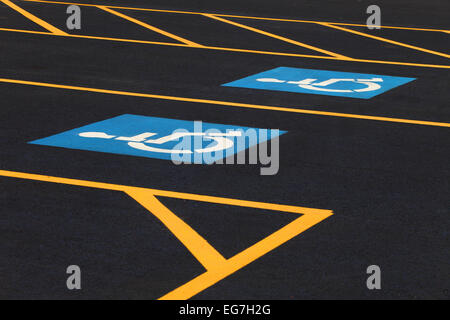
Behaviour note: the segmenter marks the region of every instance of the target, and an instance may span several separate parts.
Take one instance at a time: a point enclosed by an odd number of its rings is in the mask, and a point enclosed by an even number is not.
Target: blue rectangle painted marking
[[[30,142],[31,144],[51,146],[66,148],[136,156],[161,159],[171,160],[174,150],[190,150],[193,156],[191,163],[212,163],[205,160],[205,154],[216,161],[232,155],[261,143],[282,135],[285,131],[274,131],[263,129],[238,126],[162,118],[125,114],[114,118],[98,122],[41,139]],[[247,139],[245,143],[236,143],[237,136],[244,136],[250,128],[256,133],[257,139]],[[182,140],[186,142],[181,149],[176,147]],[[208,152],[201,150],[209,150],[208,148],[217,148],[221,150]],[[200,140],[195,140],[195,136],[189,133],[196,133]],[[196,157],[199,153],[204,153],[202,157]],[[267,133],[267,135],[261,134],[261,130]]]
[[[355,73],[332,71],[307,69],[284,67],[281,67],[260,73],[235,81],[222,85],[225,86],[290,92],[337,96],[365,99],[369,99],[382,93],[415,80],[415,78],[400,77],[392,76]]]

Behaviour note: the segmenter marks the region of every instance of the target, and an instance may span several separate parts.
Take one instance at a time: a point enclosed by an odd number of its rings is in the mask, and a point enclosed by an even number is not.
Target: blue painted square
[[[188,121],[154,117],[125,114],[117,117],[91,124],[41,139],[30,142],[32,144],[51,146],[66,148],[145,157],[152,158],[171,160],[172,155],[169,150],[182,150],[176,147],[185,137],[195,141],[185,150],[190,149],[193,156],[191,163],[212,163],[206,160],[207,156],[215,161],[230,156],[268,140],[272,139],[285,133],[285,131],[273,131],[264,129],[244,127],[240,126]],[[244,136],[250,128],[256,133],[257,139],[248,139],[243,143],[236,143],[237,135]],[[202,152],[207,149],[216,146],[223,146],[220,151]],[[187,136],[173,137],[174,131]],[[193,136],[188,133],[197,133],[200,139]],[[232,147],[226,144],[233,140]],[[268,134],[260,134],[262,130]],[[195,156],[203,152],[201,157]],[[184,140],[190,143],[191,140]]]
[[[382,75],[354,73],[333,71],[306,69],[285,67],[281,67],[260,73],[229,83],[222,85],[224,86],[292,92],[336,96],[365,99],[369,99],[382,93],[415,80],[415,78],[398,77]]]

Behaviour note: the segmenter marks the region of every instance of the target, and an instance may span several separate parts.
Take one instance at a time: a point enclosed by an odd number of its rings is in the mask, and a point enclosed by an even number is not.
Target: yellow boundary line
[[[284,37],[271,33],[255,28],[238,23],[210,14],[204,14],[203,16],[235,26],[241,28],[260,34],[280,40],[289,43],[302,47],[315,51],[341,59],[349,59],[349,57],[326,50],[313,46],[300,42]]]
[[[164,224],[207,270],[212,270],[217,268],[226,262],[226,259],[212,246],[194,230],[166,207],[155,197],[153,193],[148,191],[137,188],[132,190],[127,188],[125,192],[139,203],[145,208],[151,212]]]
[[[57,28],[37,17],[8,0],[0,0],[2,2],[9,7],[40,26],[56,35],[68,35],[65,32]]]
[[[191,47],[191,46],[181,43],[164,42],[160,42],[141,40],[126,39],[118,38],[113,38],[93,36],[81,35],[70,34],[64,35],[58,35],[46,32],[34,31],[28,30],[14,29],[4,28],[0,28],[0,31],[12,32],[23,33],[43,35],[50,36],[58,36],[71,38],[90,39],[96,40],[115,41],[119,42],[138,43],[143,44],[160,45],[164,46],[185,47]]]
[[[159,300],[184,300],[190,298],[246,266],[322,221],[331,216],[333,212],[329,210],[266,203],[184,193],[112,184],[81,180],[10,171],[0,170],[0,176],[5,177],[85,187],[124,192],[157,217],[183,244],[205,268],[206,272],[163,296]],[[221,204],[295,213],[301,216],[262,240],[227,260],[201,236],[181,219],[173,213],[158,200],[156,196],[159,196]]]
[[[305,114],[321,116],[326,116],[356,119],[377,121],[408,124],[442,127],[450,127],[450,123],[416,120],[396,118],[342,113],[322,111],[304,109],[281,107],[261,105],[242,103],[224,101],[182,97],[151,94],[122,91],[95,88],[74,86],[48,83],[0,78],[0,82],[5,83],[17,84],[71,90],[108,94],[128,96],[176,101],[190,102],[223,106],[244,108],[286,112],[301,114]]]
[[[145,11],[158,12],[169,13],[190,14],[197,15],[212,14],[216,16],[234,18],[261,20],[278,21],[282,22],[305,23],[327,23],[337,25],[352,26],[363,27],[367,27],[367,25],[363,24],[346,23],[325,21],[304,20],[262,17],[248,16],[225,14],[215,13],[186,11],[168,10],[145,8],[128,7],[118,6],[114,6],[108,5],[109,8],[117,9],[132,10]],[[450,30],[441,29],[425,28],[412,27],[392,26],[381,26],[381,28],[398,29],[417,31],[443,32],[450,33]],[[23,1],[40,3],[59,4],[72,4],[82,6],[91,6],[95,7],[99,5],[93,4],[80,3],[64,2],[57,1],[35,0],[21,0]]]
[[[96,7],[116,16],[120,17],[134,23],[139,25],[152,31],[156,32],[165,36],[181,42],[187,45],[195,47],[201,47],[201,45],[168,32],[143,22],[134,18],[128,16],[119,12],[113,10],[104,6],[98,6]]]
[[[292,53],[274,52],[243,49],[208,46],[192,46],[181,43],[168,43],[151,41],[115,38],[92,36],[68,34],[64,35],[35,31],[27,30],[4,28],[0,28],[0,31],[11,32],[45,35],[48,36],[61,36],[71,38],[89,39],[111,41],[135,43],[157,45],[198,49],[212,50],[233,52],[257,54],[282,56],[306,58],[319,59],[325,59],[338,61],[356,62],[407,66],[433,68],[450,69],[450,65],[440,65],[391,61],[362,59],[350,58],[344,59],[328,56],[321,56],[300,54]]]
[[[320,25],[354,34],[365,37],[380,41],[385,42],[399,46],[400,46],[415,50],[420,51],[431,54],[441,56],[446,58],[450,58],[450,55],[416,46],[411,45],[404,43],[392,40],[385,38],[372,35],[350,29],[345,28],[338,26],[326,23],[317,23],[320,24]]]

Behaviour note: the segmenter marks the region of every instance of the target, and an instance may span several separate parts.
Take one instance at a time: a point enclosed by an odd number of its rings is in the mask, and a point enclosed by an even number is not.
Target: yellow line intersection
[[[67,33],[55,27],[39,18],[25,10],[8,0],[0,0],[3,3],[24,16],[35,23],[39,25],[53,34],[58,35],[67,35]]]
[[[34,32],[26,30],[16,30],[9,28],[0,28],[0,31],[16,32],[43,35],[63,36],[73,38],[114,41],[146,44],[168,46],[175,46],[189,48],[198,48],[208,50],[217,50],[221,51],[293,57],[319,59],[326,59],[340,61],[367,63],[421,67],[450,69],[450,65],[429,64],[409,62],[364,59],[352,58],[320,48],[274,34],[225,19],[223,17],[234,18],[238,18],[301,23],[310,23],[317,24],[366,37],[383,42],[387,42],[396,45],[447,58],[450,58],[448,54],[427,49],[376,36],[345,28],[338,26],[364,26],[359,24],[317,21],[283,19],[245,16],[221,14],[213,14],[201,12],[195,12],[139,8],[75,3],[38,0],[21,0],[24,1],[38,3],[75,5],[95,7],[122,18],[158,33],[181,42],[182,43],[170,43],[108,37],[103,37],[84,35],[76,35],[68,34],[26,11],[8,0],[0,0],[12,8],[51,32],[47,33],[43,32]],[[321,56],[257,50],[251,50],[243,48],[230,48],[226,47],[202,45],[178,36],[153,26],[114,10],[112,9],[131,10],[200,15],[226,23],[283,41],[326,54],[326,56]],[[387,26],[382,26],[382,28],[402,29],[421,31],[428,31],[449,33],[449,30],[430,29]]]
[[[4,177],[77,186],[123,192],[127,194],[159,219],[205,268],[206,272],[161,297],[160,300],[184,300],[190,298],[229,276],[290,240],[334,214],[331,210],[319,209],[242,200],[177,192],[120,185],[90,181],[57,177],[19,172],[0,170],[0,177]],[[157,196],[237,206],[268,210],[289,212],[301,215],[285,226],[248,248],[230,258],[226,259],[202,237],[193,229],[173,213],[158,200]]]

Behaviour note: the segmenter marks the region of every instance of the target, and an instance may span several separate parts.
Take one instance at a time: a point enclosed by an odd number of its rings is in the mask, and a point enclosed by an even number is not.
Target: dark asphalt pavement
[[[449,299],[450,279],[449,226],[450,204],[450,127],[444,127],[296,113],[80,91],[0,82],[0,170],[21,172],[205,195],[332,210],[335,214],[197,295],[193,299]],[[449,69],[440,68],[296,57],[44,35],[0,30],[0,78],[153,94],[342,113],[450,123]],[[0,176],[0,299],[156,299],[205,272],[204,268],[158,219],[124,193]],[[174,165],[171,161],[28,144],[28,142],[124,114],[130,114],[262,128],[278,128],[289,132],[280,138],[280,169],[276,176],[259,176],[260,165]],[[160,197],[160,201],[209,241],[227,259],[283,227],[295,218],[294,214]],[[418,79],[368,100],[361,99],[227,87],[223,84],[280,66],[407,77]],[[106,5],[365,24],[368,1],[258,1],[116,1],[76,1]],[[398,61],[450,66],[447,58],[312,24],[230,18],[230,20],[358,59]],[[213,46],[316,55],[323,54],[200,16],[140,11],[117,10],[194,42]],[[378,1],[384,25],[449,29],[449,1],[396,1]],[[82,29],[73,34],[178,43],[174,40],[92,7],[82,7]],[[359,26],[347,28],[449,54],[449,33],[387,29],[370,32]],[[15,1],[19,6],[67,33],[65,5]],[[46,31],[0,2],[0,28]],[[82,291],[69,291],[66,287],[66,267],[73,264],[82,268]],[[368,290],[366,268],[374,263],[382,268],[382,290]]]

